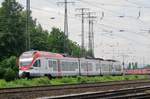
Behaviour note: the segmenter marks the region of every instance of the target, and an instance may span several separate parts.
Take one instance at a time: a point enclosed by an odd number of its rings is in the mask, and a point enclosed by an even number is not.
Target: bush
[[[79,76],[78,75],[77,80],[78,82],[82,84],[83,83],[87,83],[87,79],[85,77]]]
[[[4,78],[5,70],[6,69],[0,68],[0,79],[3,79]]]
[[[16,76],[16,75],[15,71],[10,68],[8,69],[7,69],[4,75],[4,79],[7,81],[15,80]]]
[[[32,83],[34,83],[34,84],[39,86],[40,85],[49,85],[50,84],[50,80],[46,77],[40,77],[42,78],[38,78],[32,79]]]
[[[14,56],[9,57],[11,58],[7,58],[1,61],[0,66],[4,68],[15,68],[16,66],[16,57]]]
[[[4,59],[4,60],[0,62],[0,79],[2,79],[2,78],[9,81],[14,79],[17,78],[18,71],[18,67],[16,65],[16,57],[14,56],[9,57],[11,58]]]
[[[4,80],[0,80],[0,88],[5,88],[7,86],[7,82]]]

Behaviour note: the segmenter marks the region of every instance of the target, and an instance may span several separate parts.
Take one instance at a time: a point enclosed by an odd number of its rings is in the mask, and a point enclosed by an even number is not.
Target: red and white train
[[[29,52],[24,52],[19,58],[19,77],[35,77],[44,76],[53,77],[72,76],[78,76],[78,75],[82,76],[86,76],[103,75],[122,75],[123,73],[123,67],[121,63],[122,62],[111,60],[94,59],[78,58],[64,57],[63,55],[55,53],[40,51],[27,51]]]
[[[124,70],[125,72],[125,74],[130,75],[149,75],[150,73],[150,68],[141,68],[139,69],[134,69]]]

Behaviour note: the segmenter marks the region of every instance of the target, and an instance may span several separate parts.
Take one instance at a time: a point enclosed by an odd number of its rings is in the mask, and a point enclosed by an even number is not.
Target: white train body
[[[33,51],[28,51],[30,52],[26,52],[21,55],[19,61],[19,76],[21,77],[28,76],[26,77],[31,77],[48,76],[53,77],[72,76],[88,76],[105,75],[122,75],[123,73],[123,68],[122,64],[118,61],[102,60],[94,59],[76,58],[64,57],[60,54],[50,53],[51,52]]]

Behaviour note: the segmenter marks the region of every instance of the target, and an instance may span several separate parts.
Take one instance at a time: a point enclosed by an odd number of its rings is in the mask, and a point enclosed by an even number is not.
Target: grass
[[[72,84],[87,83],[105,82],[115,81],[119,81],[134,80],[147,79],[149,78],[148,75],[126,75],[124,76],[106,76],[100,77],[102,76],[88,77],[79,76],[77,77],[69,77],[57,78],[49,80],[47,77],[38,78],[30,79],[18,79],[13,81],[7,82],[4,80],[0,80],[0,88],[7,88],[22,87],[38,86],[47,85],[57,85]]]

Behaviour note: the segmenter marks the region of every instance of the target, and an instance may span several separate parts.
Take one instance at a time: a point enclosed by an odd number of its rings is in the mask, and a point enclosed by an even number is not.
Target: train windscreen
[[[33,52],[27,52],[23,53],[20,57],[19,62],[21,67],[24,66],[28,66],[32,63],[33,57]]]
[[[22,61],[21,63],[20,61],[20,66],[26,66],[30,65],[32,61]]]

